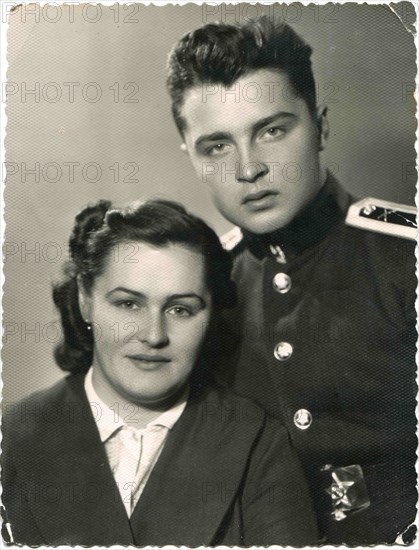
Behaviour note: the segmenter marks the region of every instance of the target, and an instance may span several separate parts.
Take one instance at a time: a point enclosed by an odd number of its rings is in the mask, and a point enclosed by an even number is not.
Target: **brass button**
[[[295,412],[293,420],[294,424],[297,428],[301,430],[305,430],[309,428],[312,423],[312,415],[309,410],[304,409],[300,409]]]
[[[287,293],[290,289],[292,285],[292,284],[290,276],[285,273],[280,272],[276,274],[273,279],[273,286],[276,291],[282,294]]]
[[[293,348],[291,344],[287,342],[280,342],[275,346],[274,351],[274,355],[277,360],[282,361],[289,359],[292,356],[293,352]]]

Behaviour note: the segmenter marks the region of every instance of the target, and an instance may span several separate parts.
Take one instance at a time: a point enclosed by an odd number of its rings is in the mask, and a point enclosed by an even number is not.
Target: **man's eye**
[[[206,150],[205,152],[209,155],[215,155],[220,154],[226,152],[227,148],[227,144],[221,143],[217,143],[217,144],[209,146]]]
[[[194,314],[193,313],[193,312],[187,308],[183,306],[174,306],[170,308],[167,311],[168,314],[180,317],[188,317]]]
[[[271,137],[277,137],[281,136],[284,132],[284,128],[278,127],[270,127],[263,132],[262,137],[267,136],[268,138]]]

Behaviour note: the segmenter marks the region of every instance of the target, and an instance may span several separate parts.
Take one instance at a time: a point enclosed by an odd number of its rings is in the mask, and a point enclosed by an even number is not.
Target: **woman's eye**
[[[181,306],[174,306],[167,310],[168,314],[181,317],[188,317],[192,315],[193,314],[190,310],[185,307]]]
[[[132,301],[128,300],[124,300],[116,303],[117,307],[119,307],[123,309],[137,309],[138,307],[136,303]]]

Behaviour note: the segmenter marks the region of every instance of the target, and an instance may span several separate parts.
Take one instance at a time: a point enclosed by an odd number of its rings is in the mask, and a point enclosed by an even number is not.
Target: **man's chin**
[[[266,219],[259,219],[248,221],[244,224],[237,223],[243,230],[256,235],[262,235],[271,233],[279,230],[285,227],[291,220],[280,214],[268,216],[267,215]]]

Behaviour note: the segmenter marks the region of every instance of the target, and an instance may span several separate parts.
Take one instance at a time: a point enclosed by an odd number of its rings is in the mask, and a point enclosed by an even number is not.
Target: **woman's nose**
[[[168,335],[167,331],[166,320],[163,314],[159,312],[153,312],[146,316],[146,318],[142,320],[142,327],[139,328],[138,335],[140,341],[145,342],[152,347],[164,347],[168,342]]]

